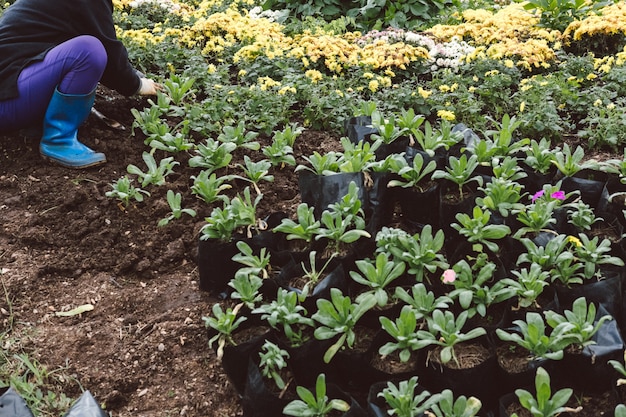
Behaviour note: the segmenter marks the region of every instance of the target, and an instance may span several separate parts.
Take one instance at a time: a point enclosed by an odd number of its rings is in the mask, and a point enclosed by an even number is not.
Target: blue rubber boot
[[[92,93],[85,95],[71,95],[62,93],[55,89],[44,117],[43,134],[40,144],[40,153],[44,158],[64,166],[74,168],[83,168],[101,164],[107,161],[103,153],[96,152],[78,141],[77,136],[78,128],[86,119],[89,115],[95,99],[95,89]]]

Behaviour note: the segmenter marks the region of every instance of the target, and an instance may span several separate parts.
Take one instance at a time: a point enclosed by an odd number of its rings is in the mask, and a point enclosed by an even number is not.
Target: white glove
[[[140,78],[141,84],[136,94],[143,95],[156,95],[158,91],[162,91],[163,87],[159,84],[152,80],[148,78],[144,77]]]

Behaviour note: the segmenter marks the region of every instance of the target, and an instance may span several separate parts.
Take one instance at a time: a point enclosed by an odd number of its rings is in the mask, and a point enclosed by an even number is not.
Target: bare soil
[[[208,343],[207,333],[202,317],[210,314],[211,308],[218,300],[212,295],[199,290],[196,259],[199,231],[213,208],[190,194],[190,177],[199,172],[187,166],[188,155],[175,155],[180,164],[162,187],[149,186],[150,197],[125,209],[115,200],[105,196],[112,183],[124,175],[130,163],[146,169],[140,155],[148,149],[140,131],[132,132],[131,108],[143,109],[145,99],[123,97],[103,88],[97,96],[95,108],[108,117],[121,123],[126,129],[114,130],[92,114],[78,132],[80,140],[87,145],[106,154],[108,161],[105,165],[82,170],[72,170],[46,162],[39,156],[37,138],[25,138],[19,133],[0,136],[0,274],[4,290],[0,294],[2,327],[12,330],[3,345],[4,355],[24,349],[50,370],[61,368],[74,378],[63,385],[64,393],[75,400],[80,396],[80,385],[91,392],[112,416],[242,416],[239,400]],[[296,175],[288,168],[274,172],[275,182],[260,184],[264,196],[258,210],[260,218],[278,210],[291,214],[300,200]],[[158,220],[167,216],[170,210],[165,197],[168,188],[183,194],[183,206],[197,210],[197,217],[186,216],[163,227],[157,227]],[[337,143],[337,139],[326,133],[306,131],[296,142],[295,155],[306,155]],[[95,305],[93,310],[76,316],[59,318],[54,312],[66,311],[87,303]],[[244,187],[242,182],[228,192],[232,197]],[[156,153],[157,161],[167,155]]]

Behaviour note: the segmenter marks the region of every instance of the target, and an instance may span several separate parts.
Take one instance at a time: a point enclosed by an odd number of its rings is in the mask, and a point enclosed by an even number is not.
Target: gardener
[[[127,50],[117,38],[112,16],[113,10],[112,0],[16,0],[0,18],[0,133],[27,128],[43,128],[39,151],[43,157],[67,167],[80,168],[101,164],[106,161],[105,154],[94,151],[77,140],[77,130],[90,114],[95,97],[96,88],[99,82],[123,95],[155,95],[162,87],[150,79],[144,77],[129,64]]]

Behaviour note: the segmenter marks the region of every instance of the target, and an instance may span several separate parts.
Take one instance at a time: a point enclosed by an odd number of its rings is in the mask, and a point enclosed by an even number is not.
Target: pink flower
[[[565,195],[564,191],[557,191],[551,194],[551,198],[559,200],[565,200]]]
[[[538,199],[544,195],[544,190],[541,190],[537,192],[532,196],[531,201],[533,203]]]
[[[450,284],[454,282],[456,278],[456,274],[454,270],[450,269],[448,269],[443,272],[442,278],[442,282],[445,284]]]

